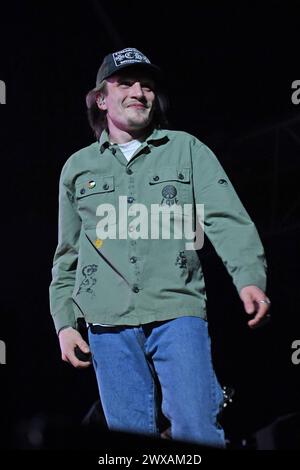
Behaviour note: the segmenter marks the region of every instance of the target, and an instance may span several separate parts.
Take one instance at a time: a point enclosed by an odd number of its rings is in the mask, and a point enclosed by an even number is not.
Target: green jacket
[[[106,131],[102,133],[100,140],[77,152],[69,158],[62,169],[59,194],[59,239],[52,270],[53,278],[50,288],[50,301],[51,311],[57,331],[66,326],[76,327],[78,317],[84,317],[87,322],[120,325],[136,325],[183,316],[198,316],[206,319],[206,306],[205,283],[197,251],[186,249],[186,239],[170,235],[169,239],[147,237],[139,235],[139,227],[130,211],[134,204],[141,203],[150,211],[152,203],[163,210],[191,204],[193,209],[193,223],[195,223],[195,204],[204,204],[204,230],[229,272],[238,291],[246,285],[256,285],[265,291],[266,283],[266,265],[264,251],[256,229],[219,162],[210,149],[193,136],[184,132],[164,130],[154,130],[128,162],[116,144],[110,145]],[[96,230],[100,221],[99,208],[103,204],[110,204],[116,208],[116,217],[111,219],[110,229],[117,234],[116,238],[101,238]],[[119,235],[119,215],[123,215],[128,207],[128,235],[124,231],[124,225]],[[173,229],[177,215],[172,215],[170,223]],[[123,196],[123,205],[119,210],[119,196]],[[164,224],[159,214],[154,221]],[[136,227],[130,233],[132,220]],[[152,233],[149,225],[145,232]]]

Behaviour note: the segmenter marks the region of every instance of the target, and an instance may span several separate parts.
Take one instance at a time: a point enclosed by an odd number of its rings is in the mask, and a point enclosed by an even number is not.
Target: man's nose
[[[144,93],[140,82],[134,82],[136,83],[132,84],[130,91],[131,91],[131,96],[134,97],[140,98],[144,96]]]

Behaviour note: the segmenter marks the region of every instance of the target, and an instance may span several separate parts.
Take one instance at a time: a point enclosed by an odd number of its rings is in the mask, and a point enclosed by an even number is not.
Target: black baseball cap
[[[86,101],[89,108],[94,101],[97,90],[102,81],[114,74],[125,68],[132,67],[130,66],[140,67],[152,74],[155,79],[159,80],[161,77],[161,72],[160,68],[151,62],[147,56],[135,48],[127,48],[111,53],[105,56],[97,74],[96,81],[96,87],[87,94]]]
[[[105,79],[116,73],[120,70],[126,68],[130,66],[143,66],[143,68],[148,70],[155,75],[159,75],[160,71],[159,67],[151,63],[148,57],[141,52],[135,48],[125,48],[125,49],[106,55],[98,71],[97,75],[96,84],[96,88]]]

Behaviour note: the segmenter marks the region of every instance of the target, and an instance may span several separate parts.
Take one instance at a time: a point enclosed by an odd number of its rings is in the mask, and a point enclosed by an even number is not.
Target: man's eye
[[[130,87],[131,85],[131,83],[127,81],[121,81],[119,84],[120,86],[125,87]]]
[[[152,84],[148,83],[142,83],[141,86],[143,89],[143,90],[148,91],[149,91],[149,92],[154,90],[154,88]]]

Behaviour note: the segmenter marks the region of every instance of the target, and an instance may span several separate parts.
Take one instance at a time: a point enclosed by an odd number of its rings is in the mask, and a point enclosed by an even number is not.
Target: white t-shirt
[[[138,140],[132,140],[128,142],[123,144],[118,144],[119,147],[122,152],[128,161],[130,161],[131,158],[136,151],[141,145],[141,142]]]

